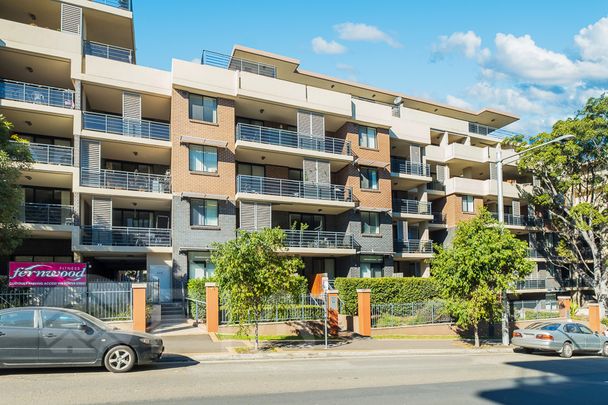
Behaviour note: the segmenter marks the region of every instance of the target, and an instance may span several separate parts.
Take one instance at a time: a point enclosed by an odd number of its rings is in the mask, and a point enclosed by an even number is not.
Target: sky
[[[608,0],[505,0],[363,1],[265,1],[149,0],[133,0],[137,63],[170,71],[172,59],[199,60],[203,49],[230,54],[234,43],[299,59],[304,69],[477,111],[487,107],[516,114],[521,119],[507,128],[530,135],[549,130],[555,121],[574,115],[589,97],[596,97],[608,91]]]

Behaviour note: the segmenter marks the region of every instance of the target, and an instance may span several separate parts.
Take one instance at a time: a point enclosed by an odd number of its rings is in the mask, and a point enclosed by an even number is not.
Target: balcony
[[[404,159],[391,158],[391,173],[399,175],[409,175],[413,176],[430,177],[430,164],[415,163]]]
[[[319,137],[298,133],[293,131],[264,127],[240,123],[237,125],[236,136],[237,141],[243,141],[256,143],[266,145],[272,145],[331,154],[347,156],[351,156],[351,145],[349,141],[345,141],[341,139],[329,137]]]
[[[81,168],[81,185],[87,187],[132,191],[158,193],[171,193],[170,177],[166,175],[159,175],[111,170],[101,169],[97,170],[88,168]]]
[[[303,230],[290,230],[284,230],[286,237],[284,242],[290,253],[298,252],[304,254],[308,253],[327,254],[336,250],[340,250],[345,254],[355,254],[353,235],[342,232],[323,231]]]
[[[56,88],[52,87],[10,80],[2,79],[0,82],[0,98],[4,99],[49,106],[71,109],[75,109],[74,98],[74,91],[67,89]]]
[[[545,220],[541,218],[534,216],[517,216],[510,214],[504,214],[504,224],[509,227],[509,226],[518,227],[540,227],[544,226]],[[498,213],[492,211],[492,215],[494,219],[498,219]]]
[[[509,137],[517,135],[522,135],[512,131],[501,129],[499,129],[480,124],[469,122],[468,125],[469,132],[472,133],[485,136],[490,136],[498,138],[502,138]]]
[[[439,212],[433,212],[432,214],[433,218],[429,223],[429,225],[438,226],[446,226],[447,224],[447,218],[446,214]]]
[[[113,246],[136,247],[171,247],[171,229],[165,228],[150,228],[128,227],[111,227],[83,226],[81,229],[81,241],[82,245],[91,246]]]
[[[84,54],[94,56],[117,61],[122,62],[130,63],[130,64],[134,63],[134,55],[133,50],[129,49],[96,42],[90,41],[85,41],[84,46]]]
[[[518,281],[516,284],[516,290],[533,290],[546,289],[546,279],[526,279],[522,281]]]
[[[424,219],[431,219],[431,203],[422,201],[402,199],[393,199],[392,203],[393,211],[393,215],[399,217],[415,218]]]
[[[394,241],[395,260],[404,259],[420,259],[431,258],[433,253],[433,245],[431,240],[423,240],[412,239],[408,240]]]
[[[27,224],[58,225],[73,225],[74,210],[72,205],[47,204],[37,203],[26,203],[22,206],[21,221]]]
[[[83,129],[112,134],[116,134],[136,138],[166,141],[170,141],[170,125],[166,123],[143,120],[134,120],[112,115],[89,112],[83,112]]]
[[[201,64],[217,67],[230,70],[246,72],[252,73],[273,78],[276,78],[277,70],[275,66],[271,65],[235,57],[207,50],[203,50],[201,60]]]
[[[65,146],[41,144],[35,143],[29,143],[28,145],[32,158],[35,163],[48,164],[66,166],[73,166],[73,148]]]
[[[123,10],[132,11],[132,7],[131,0],[92,0],[93,2],[121,9]]]

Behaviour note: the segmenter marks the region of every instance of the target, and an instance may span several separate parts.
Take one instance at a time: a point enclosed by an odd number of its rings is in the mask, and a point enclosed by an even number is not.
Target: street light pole
[[[503,165],[506,160],[510,159],[517,160],[520,156],[533,150],[543,147],[552,143],[560,142],[569,139],[574,138],[574,135],[563,135],[554,139],[526,149],[508,157],[502,158],[502,152],[499,144],[496,150],[496,168],[497,196],[498,222],[502,225],[504,225],[504,211],[503,188]],[[503,291],[502,298],[503,309],[502,318],[502,344],[506,346],[510,345],[509,322],[509,306],[507,294],[507,291]]]

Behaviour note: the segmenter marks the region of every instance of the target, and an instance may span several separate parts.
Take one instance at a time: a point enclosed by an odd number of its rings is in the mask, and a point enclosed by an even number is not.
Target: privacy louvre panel
[[[490,179],[492,180],[496,180],[497,178],[497,170],[496,163],[490,163]]]
[[[81,185],[84,186],[99,187],[101,178],[100,172],[101,160],[101,145],[99,141],[87,140],[81,140],[80,156],[81,178]]]
[[[407,240],[408,230],[408,225],[407,221],[398,221],[396,226],[397,230],[397,239],[398,241],[402,241]]]
[[[260,230],[264,228],[271,228],[271,204],[267,203],[259,203],[242,201],[240,204],[240,228],[246,230]]]
[[[325,137],[324,116],[321,114],[317,114],[312,112],[306,111],[297,111],[297,121],[298,133],[320,137]]]
[[[306,182],[329,184],[330,182],[331,171],[329,162],[316,160],[304,159],[303,162],[303,180]]]
[[[441,165],[437,165],[436,168],[436,178],[438,182],[443,183],[444,183],[445,180],[447,176],[446,175],[446,166]]]
[[[516,200],[513,200],[512,203],[512,211],[513,216],[520,216],[521,212],[521,210],[520,201]]]
[[[123,118],[127,118],[132,120],[141,121],[141,96],[135,93],[123,92]]]
[[[69,4],[61,3],[61,32],[67,32],[79,35],[81,34],[82,18],[82,8],[75,6]]]
[[[419,146],[415,145],[410,145],[410,161],[413,163],[421,163],[421,149]]]
[[[110,197],[105,197],[93,196],[92,203],[92,225],[99,227],[106,227],[108,228],[112,226],[112,201]]]

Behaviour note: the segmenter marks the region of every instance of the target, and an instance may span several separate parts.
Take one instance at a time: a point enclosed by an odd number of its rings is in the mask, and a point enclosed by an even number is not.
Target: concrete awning
[[[227,141],[223,141],[205,138],[201,138],[190,136],[181,136],[179,141],[183,144],[193,144],[207,146],[211,146],[219,148],[227,148]]]
[[[387,208],[369,207],[363,207],[360,206],[355,208],[355,210],[361,211],[376,212],[380,212],[384,213],[385,212],[389,212],[393,210],[391,208]]]
[[[361,166],[365,166],[381,168],[385,168],[389,166],[390,164],[386,162],[379,161],[367,159],[357,158],[359,159],[356,159],[355,163]]]
[[[199,199],[227,200],[229,199],[229,195],[213,194],[205,193],[187,192],[183,192],[179,194],[182,199],[190,198]]]

